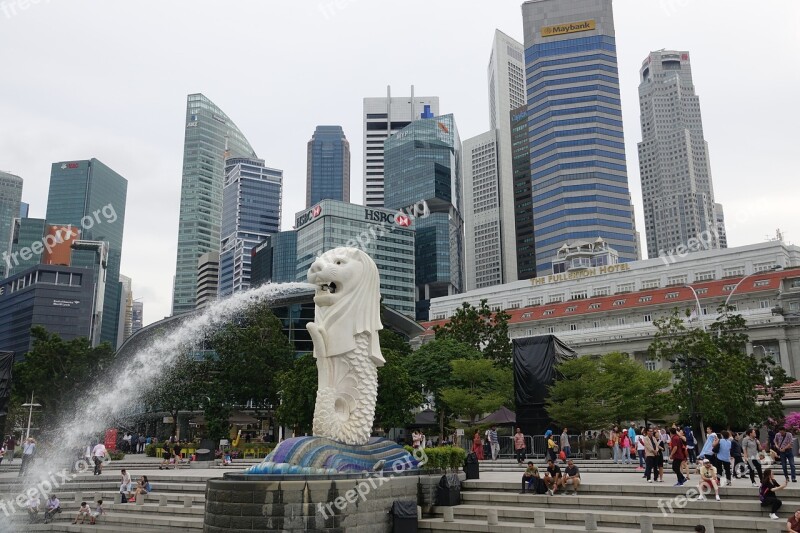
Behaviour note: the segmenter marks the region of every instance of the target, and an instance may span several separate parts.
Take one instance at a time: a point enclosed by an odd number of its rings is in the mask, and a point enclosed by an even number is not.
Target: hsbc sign
[[[366,209],[365,212],[365,220],[374,221],[372,222],[395,224],[401,227],[407,227],[411,226],[412,221],[410,216],[407,215],[400,212],[396,213],[388,213],[376,210]]]
[[[322,210],[320,205],[315,206],[298,217],[296,219],[295,229],[296,229],[304,225],[310,221],[320,216]]]

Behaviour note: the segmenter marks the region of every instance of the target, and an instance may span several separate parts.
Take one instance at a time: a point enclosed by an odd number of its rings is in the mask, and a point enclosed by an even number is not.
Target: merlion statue
[[[377,392],[377,368],[386,363],[381,353],[378,333],[381,328],[379,278],[376,265],[367,254],[357,248],[337,248],[324,253],[309,268],[307,280],[315,286],[315,321],[306,325],[313,341],[318,373],[318,387],[313,424],[313,436],[300,436],[284,439],[260,464],[249,467],[246,474],[311,475],[331,475],[341,473],[414,470],[419,468],[419,457],[413,456],[395,442],[370,436],[374,420]]]
[[[315,298],[315,321],[306,325],[313,342],[318,371],[318,387],[313,424],[313,435],[353,445],[363,445],[369,441],[374,419],[377,390],[377,368],[386,363],[381,353],[378,334],[381,328],[379,278],[376,265],[367,254],[357,248],[337,248],[320,255],[310,267],[307,278],[309,283],[316,285]]]

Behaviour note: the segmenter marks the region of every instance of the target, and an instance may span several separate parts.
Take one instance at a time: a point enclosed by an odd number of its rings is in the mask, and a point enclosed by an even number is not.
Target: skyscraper
[[[693,82],[690,59],[687,51],[660,50],[650,53],[641,66],[639,90],[642,140],[638,145],[639,162],[644,204],[645,227],[648,257],[653,258],[668,252],[703,234],[702,240],[708,243],[710,248],[721,248],[721,237],[725,231],[715,204],[707,142],[704,138],[699,101]]]
[[[499,138],[499,130],[491,130],[478,136],[464,140],[462,147],[462,163],[465,213],[469,213],[464,219],[465,257],[471,259],[465,262],[465,279],[466,291],[503,284],[503,249],[501,225]]]
[[[219,252],[223,189],[225,177],[225,160],[227,156],[257,158],[256,154],[242,133],[221,109],[202,94],[191,94],[187,99],[186,122],[179,221],[178,245],[172,307],[173,315],[195,310],[198,259],[205,252]]]
[[[142,329],[143,325],[143,302],[139,300],[134,300],[132,307],[132,334]]]
[[[126,276],[120,274],[119,280],[122,287],[121,290],[120,305],[118,325],[118,333],[117,346],[121,346],[124,341],[132,334],[133,306],[132,279]]]
[[[532,202],[533,204],[530,162],[530,147],[528,139],[527,114],[527,106],[523,105],[510,112],[512,162],[514,191],[515,231],[515,239],[517,258],[517,279],[521,280],[534,278],[537,276]]]
[[[331,199],[346,202],[350,202],[350,148],[341,126],[317,126],[313,135],[307,146],[307,172],[306,195],[306,209],[324,199]]]
[[[612,7],[612,0],[530,0],[522,5],[525,40],[526,84],[532,189],[537,271],[541,275],[551,273],[552,261],[558,249],[566,242],[603,240],[619,252],[620,262],[637,260],[636,233],[633,208],[628,185]]]
[[[411,97],[391,97],[391,88],[387,85],[387,97],[364,97],[363,109],[364,117],[364,205],[371,207],[384,207],[384,141],[391,135],[408,126],[411,122],[420,118],[431,118],[439,114],[439,97],[422,97],[414,95],[414,86],[411,85]]]
[[[250,275],[251,251],[269,235],[276,233],[280,230],[282,188],[282,171],[266,167],[263,160],[248,158],[229,158],[226,162],[226,174],[223,201],[219,266],[219,279],[218,296],[222,298],[250,287]]]
[[[121,294],[120,272],[127,192],[127,180],[97,159],[52,163],[46,215],[48,225],[70,225],[80,229],[80,240],[95,243],[72,251],[71,265],[96,269],[95,279],[104,284],[104,296],[100,340],[117,347],[119,311]],[[106,252],[108,256],[107,264],[103,265]],[[107,243],[107,247],[100,244]],[[101,272],[105,268],[105,275]]]
[[[427,320],[431,298],[462,292],[464,288],[464,232],[462,214],[461,144],[453,114],[416,120],[385,141],[386,174],[385,189],[386,209],[403,209],[422,201],[427,203],[429,214],[415,219],[416,316],[418,320]]]
[[[219,280],[219,267],[220,257],[218,252],[207,252],[200,256],[197,267],[196,304],[196,309],[203,309],[212,303],[217,300]]]
[[[10,246],[14,219],[18,217],[21,210],[21,201],[23,182],[22,178],[9,173],[0,171],[0,256],[11,251]],[[0,263],[0,278],[5,277],[8,273],[5,262]]]
[[[490,124],[492,130],[497,130],[498,204],[502,262],[502,283],[518,280],[517,263],[517,251],[515,247],[515,208],[510,115],[512,110],[525,104],[525,65],[523,45],[500,30],[496,29],[487,72],[489,92]]]

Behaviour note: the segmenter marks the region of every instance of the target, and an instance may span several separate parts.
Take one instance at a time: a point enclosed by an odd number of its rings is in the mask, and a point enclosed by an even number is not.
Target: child
[[[100,516],[101,515],[105,514],[105,512],[102,506],[103,502],[102,500],[98,500],[97,505],[95,509],[91,514],[90,523],[92,525],[96,524],[96,518]]]
[[[91,516],[91,511],[88,503],[84,501],[85,502],[81,502],[81,505],[79,509],[78,514],[72,524],[77,524],[79,518],[82,525],[86,516]]]

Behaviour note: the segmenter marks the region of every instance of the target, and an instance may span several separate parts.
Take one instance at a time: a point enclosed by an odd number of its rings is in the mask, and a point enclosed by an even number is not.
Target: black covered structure
[[[11,393],[12,379],[12,367],[15,359],[14,352],[0,352],[0,434],[5,434],[5,425],[8,412],[8,405]]]
[[[516,423],[525,435],[543,435],[551,422],[545,410],[545,401],[549,388],[557,378],[556,366],[565,361],[577,357],[577,353],[552,334],[539,336],[513,339],[513,356]]]

